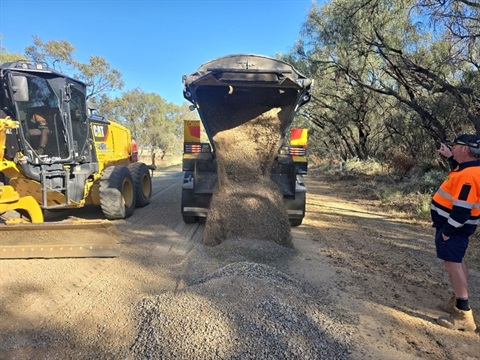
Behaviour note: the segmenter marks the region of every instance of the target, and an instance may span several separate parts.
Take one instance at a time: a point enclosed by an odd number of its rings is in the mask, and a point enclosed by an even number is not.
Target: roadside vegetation
[[[328,182],[339,183],[360,202],[365,206],[379,209],[394,214],[399,217],[413,221],[430,221],[430,204],[431,198],[448,173],[441,169],[430,169],[426,171],[419,168],[412,169],[408,175],[399,176],[392,173],[391,169],[375,160],[366,160],[352,159],[345,162],[334,163],[320,160],[313,155],[310,165],[308,177],[320,178]]]

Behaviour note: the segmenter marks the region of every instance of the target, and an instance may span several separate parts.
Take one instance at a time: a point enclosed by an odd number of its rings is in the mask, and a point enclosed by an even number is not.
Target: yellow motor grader
[[[112,257],[120,255],[115,228],[109,220],[127,218],[133,214],[135,208],[145,206],[150,202],[152,190],[150,172],[147,165],[137,161],[136,145],[127,128],[98,116],[92,115],[87,106],[85,84],[55,71],[42,64],[20,61],[0,65],[0,259],[68,257]],[[83,207],[90,204],[101,206],[105,220],[65,220],[57,222],[44,222],[44,211]]]

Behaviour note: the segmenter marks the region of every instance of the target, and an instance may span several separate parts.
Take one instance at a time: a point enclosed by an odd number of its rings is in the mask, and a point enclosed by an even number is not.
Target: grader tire
[[[150,203],[152,194],[152,182],[149,169],[146,164],[137,162],[129,165],[128,168],[131,172],[135,188],[135,192],[136,206],[137,208],[146,206]]]
[[[100,199],[100,205],[104,214],[107,219],[124,219],[129,217],[133,214],[135,207],[135,188],[132,176],[128,168],[123,166],[111,166],[104,170],[100,183],[99,191]]]

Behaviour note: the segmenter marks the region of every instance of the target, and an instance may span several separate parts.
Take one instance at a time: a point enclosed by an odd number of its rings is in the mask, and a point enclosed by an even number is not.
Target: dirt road
[[[303,225],[292,230],[296,255],[286,259],[269,260],[268,265],[303,283],[326,304],[326,311],[335,315],[351,335],[351,348],[348,359],[477,359],[480,353],[480,338],[473,334],[450,331],[435,325],[435,319],[442,314],[437,305],[450,297],[447,277],[435,256],[431,229],[428,223],[413,223],[383,212],[365,200],[356,198],[355,190],[343,183],[332,184],[310,175],[307,179],[308,196],[307,215]],[[124,221],[115,221],[122,241],[122,256],[112,259],[0,260],[0,359],[105,359],[138,358],[132,351],[139,327],[138,303],[146,297],[180,291],[187,286],[190,279],[215,270],[219,259],[207,264],[196,264],[191,255],[202,239],[204,224],[183,224],[180,216],[181,174],[177,166],[163,172],[156,172],[154,179],[154,196],[150,205],[136,211],[132,217]],[[480,264],[470,255],[474,264],[471,268],[471,293],[473,309],[480,311]],[[99,209],[84,209],[74,214],[79,217],[101,216]],[[470,254],[478,253],[479,245],[471,245]],[[235,260],[224,258],[221,263]]]

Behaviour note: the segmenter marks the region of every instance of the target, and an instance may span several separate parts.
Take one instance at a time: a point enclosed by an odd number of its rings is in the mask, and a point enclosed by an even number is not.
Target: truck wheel
[[[138,162],[129,165],[128,168],[131,172],[135,188],[135,193],[136,207],[143,207],[149,204],[151,200],[152,190],[152,183],[149,169],[146,164]]]
[[[182,215],[184,223],[188,224],[192,224],[197,222],[198,220],[199,219],[195,216],[190,216]]]
[[[291,219],[289,220],[291,227],[296,227],[301,225],[303,219]]]
[[[123,166],[111,166],[104,170],[100,183],[99,191],[101,208],[104,214],[107,219],[122,219],[130,217],[133,213],[135,208],[135,194],[133,178],[128,168]]]

